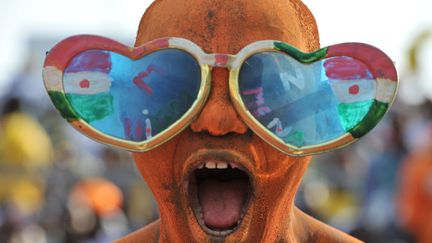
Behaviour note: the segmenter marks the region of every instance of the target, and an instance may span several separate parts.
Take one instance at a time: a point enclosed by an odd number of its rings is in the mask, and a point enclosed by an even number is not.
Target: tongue
[[[205,224],[209,228],[217,230],[226,230],[235,227],[241,216],[242,209],[248,188],[248,181],[243,179],[238,179],[227,181],[221,181],[208,179],[201,182],[198,188],[198,194]]]

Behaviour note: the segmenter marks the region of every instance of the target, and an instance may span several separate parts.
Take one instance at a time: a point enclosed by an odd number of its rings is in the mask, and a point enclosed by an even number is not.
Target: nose
[[[198,117],[191,125],[192,132],[207,132],[214,136],[221,136],[230,133],[234,133],[243,134],[247,132],[248,128],[238,115],[232,103],[230,98],[228,85],[229,75],[228,69],[224,68],[214,68],[212,70],[211,89],[209,97],[203,109]]]

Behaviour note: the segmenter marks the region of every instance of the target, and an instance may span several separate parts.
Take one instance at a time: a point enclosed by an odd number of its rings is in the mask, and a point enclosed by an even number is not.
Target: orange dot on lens
[[[359,93],[360,89],[361,88],[357,85],[352,85],[349,89],[349,93],[353,95],[357,95]]]
[[[89,88],[90,87],[90,83],[89,80],[85,79],[83,79],[80,83],[80,87],[83,88]]]

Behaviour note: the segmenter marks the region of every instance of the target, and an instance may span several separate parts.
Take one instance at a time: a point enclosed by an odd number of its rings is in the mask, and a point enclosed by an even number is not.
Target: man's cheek
[[[175,151],[176,137],[167,142],[147,152],[139,153],[133,153],[134,158],[137,166],[142,175],[145,176],[146,179],[155,177],[154,179],[158,180],[158,176],[168,176],[172,177],[173,169],[175,159],[174,157]]]
[[[300,166],[302,170],[306,169],[310,162],[312,157],[310,156],[305,156],[299,157],[289,156],[281,152],[275,148],[261,140],[262,153],[266,159],[257,161],[258,166],[256,167],[262,168],[258,171],[263,176],[270,176],[276,178],[290,176],[289,173],[292,173],[290,168],[294,166]]]

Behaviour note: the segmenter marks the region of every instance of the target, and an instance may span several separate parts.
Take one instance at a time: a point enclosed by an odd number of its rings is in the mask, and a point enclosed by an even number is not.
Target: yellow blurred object
[[[9,199],[23,214],[30,215],[36,212],[41,207],[43,200],[43,192],[40,185],[31,181],[23,179],[24,180],[19,180],[14,183],[13,184],[9,191]]]
[[[81,181],[75,185],[71,193],[71,199],[76,203],[84,203],[95,210],[98,215],[104,215],[109,214],[121,208],[123,201],[123,197],[122,193],[118,187],[109,181],[102,178],[98,178],[89,178]]]
[[[45,131],[36,120],[29,115],[21,112],[14,112],[4,116],[0,124],[0,163],[6,164],[20,164],[31,167],[40,166],[44,166],[50,163],[52,159],[53,151],[51,140]]]
[[[408,57],[409,63],[409,68],[414,72],[418,71],[419,65],[419,54],[424,46],[426,42],[432,38],[432,31],[427,30],[423,32],[418,36],[416,38],[413,42],[409,50],[409,59]]]
[[[304,198],[306,202],[311,208],[315,210],[323,217],[327,219],[332,217],[337,214],[346,212],[346,209],[356,209],[358,200],[353,193],[347,190],[337,189],[330,187],[327,183],[323,182],[310,182],[305,184],[304,189]]]
[[[355,196],[356,195],[349,191],[339,190],[331,190],[330,193],[329,200],[323,205],[322,206],[321,211],[327,218],[337,214],[341,212],[345,211],[346,208],[356,208],[356,202],[359,200],[356,200]]]

